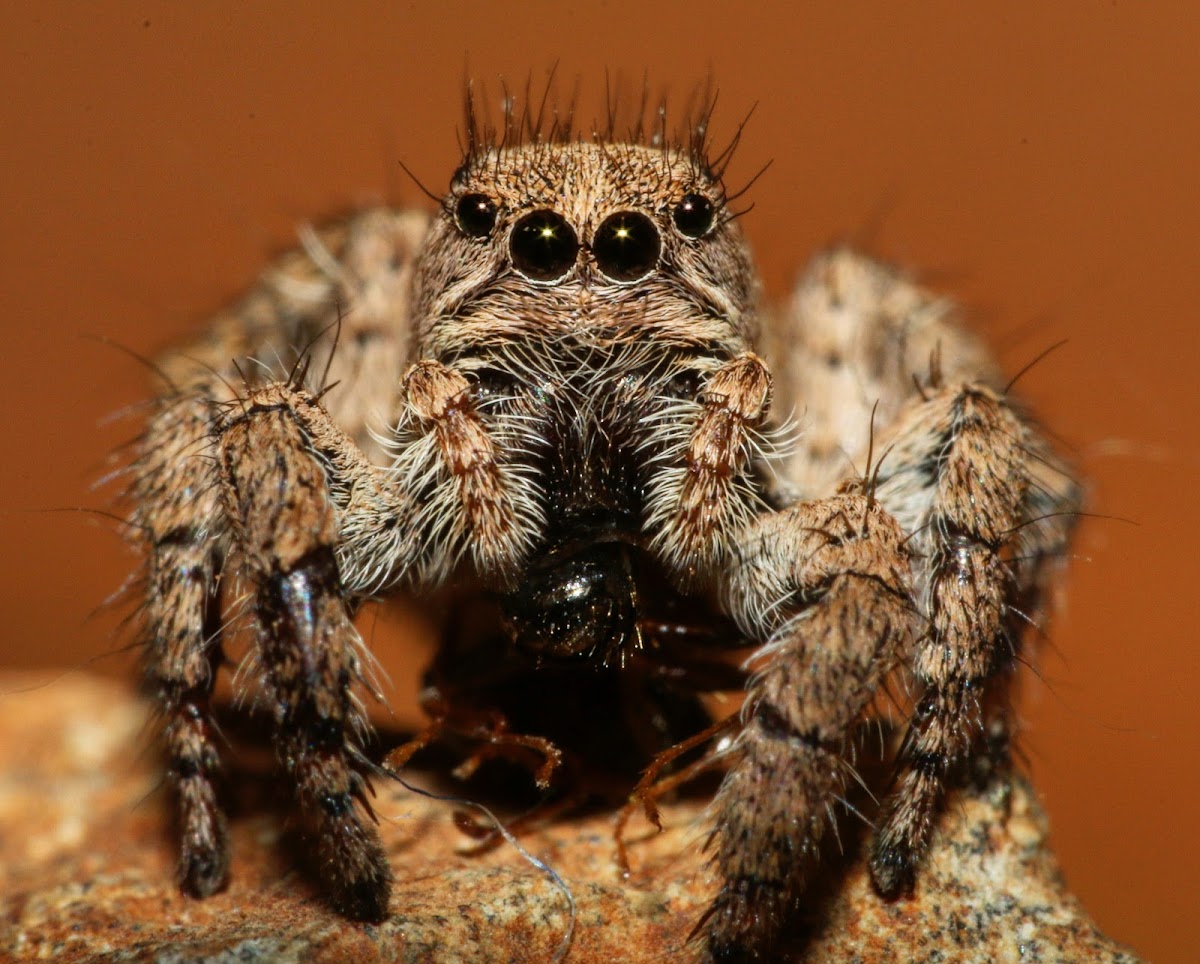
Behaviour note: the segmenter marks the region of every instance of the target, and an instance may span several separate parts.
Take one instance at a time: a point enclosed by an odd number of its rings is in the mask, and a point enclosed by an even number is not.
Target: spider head
[[[459,360],[486,346],[506,342],[569,342],[591,348],[649,341],[684,347],[729,345],[745,337],[753,309],[756,282],[743,239],[726,204],[723,184],[693,155],[676,149],[622,144],[536,143],[510,147],[490,147],[470,156],[458,170],[419,260],[414,294],[422,355]]]

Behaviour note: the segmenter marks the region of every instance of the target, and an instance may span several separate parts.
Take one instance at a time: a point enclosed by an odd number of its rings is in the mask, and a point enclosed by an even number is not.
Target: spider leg
[[[301,803],[316,832],[323,874],[338,903],[355,916],[377,918],[386,913],[389,876],[366,803],[369,767],[357,747],[367,727],[352,688],[362,680],[358,638],[349,620],[353,606],[401,581],[437,581],[468,549],[497,571],[508,572],[530,536],[515,530],[536,523],[538,494],[495,458],[496,449],[461,375],[429,362],[399,378],[414,341],[408,306],[415,252],[430,222],[426,214],[377,209],[319,230],[303,230],[304,250],[281,256],[247,295],[215,318],[197,339],[157,361],[163,399],[139,445],[130,488],[131,522],[144,554],[146,599],[140,614],[147,678],[161,705],[169,778],[177,792],[182,838],[180,873],[183,890],[202,897],[225,886],[229,869],[227,830],[214,787],[219,765],[208,704],[221,655],[222,585],[244,578],[251,590],[245,606],[258,619],[258,653],[279,730],[280,755],[297,785]]]
[[[726,776],[715,802],[715,862],[724,884],[700,927],[714,960],[764,960],[803,886],[829,819],[829,805],[841,795],[853,771],[853,740],[847,734],[909,642],[913,623],[909,585],[909,563],[902,531],[891,516],[869,496],[846,493],[760,517],[743,535],[725,590],[727,605],[751,638],[767,640],[754,659],[757,670],[750,683],[737,747],[740,759]]]
[[[898,789],[886,802],[871,861],[874,881],[883,894],[894,895],[910,888],[950,773],[973,752],[985,732],[996,748],[1005,744],[1007,685],[1025,611],[1035,612],[1048,564],[1063,557],[1080,490],[1052,449],[1003,390],[999,372],[980,341],[961,326],[955,305],[914,283],[900,271],[843,247],[818,256],[800,281],[767,347],[781,400],[805,411],[805,433],[781,469],[777,502],[835,491],[849,463],[875,479],[870,489],[908,535],[907,546],[914,556],[912,597],[921,632],[914,668],[918,690],[916,713],[903,748]],[[872,467],[860,461],[873,447],[880,459]]]
[[[293,779],[302,809],[314,832],[322,878],[342,912],[363,920],[386,918],[392,877],[367,801],[369,765],[357,745],[367,725],[351,687],[362,678],[358,649],[361,643],[351,622],[337,554],[340,522],[355,518],[353,502],[380,494],[372,470],[346,436],[342,436],[311,397],[283,385],[271,385],[253,392],[220,430],[218,456],[224,504],[255,595],[259,660],[267,676],[267,687],[277,726],[279,756]],[[351,465],[358,469],[352,481],[339,474]]]
[[[220,611],[216,582],[223,550],[218,499],[208,450],[212,412],[211,401],[200,393],[168,396],[150,422],[141,443],[130,494],[138,505],[132,519],[145,538],[145,598],[140,615],[144,644],[144,669],[149,687],[157,697],[162,716],[168,777],[177,797],[181,835],[180,884],[186,892],[202,898],[220,890],[228,880],[229,858],[226,819],[217,800],[215,781],[221,760],[214,744],[209,702],[222,656],[218,628]]]
[[[871,873],[878,889],[887,896],[902,893],[912,887],[915,868],[928,847],[933,820],[952,770],[970,754],[984,734],[985,713],[1015,656],[1020,633],[1020,607],[1035,599],[1045,564],[1062,555],[1078,501],[1077,487],[1039,435],[1003,395],[980,384],[961,384],[940,389],[906,407],[894,428],[889,454],[878,480],[878,498],[911,534],[910,546],[917,558],[916,598],[927,620],[916,651],[915,674],[922,690],[905,744],[899,785],[886,802],[871,855]]]

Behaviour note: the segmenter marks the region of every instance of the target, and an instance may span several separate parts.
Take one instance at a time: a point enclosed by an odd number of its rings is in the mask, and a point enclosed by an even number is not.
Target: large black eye
[[[551,210],[537,210],[521,218],[513,228],[510,243],[512,262],[517,271],[531,280],[547,282],[556,280],[567,274],[575,262],[579,246],[576,233],[561,215]]]
[[[658,229],[651,219],[637,212],[620,212],[610,216],[603,221],[595,233],[592,244],[592,250],[601,271],[609,278],[615,281],[635,281],[649,274],[657,265],[661,247]]]
[[[692,193],[685,196],[674,209],[673,218],[676,226],[683,235],[693,239],[702,237],[713,227],[715,213],[712,202],[702,194]]]
[[[455,211],[457,223],[461,230],[470,237],[483,238],[490,234],[496,222],[497,210],[495,203],[484,194],[471,193],[462,196],[457,203]]]

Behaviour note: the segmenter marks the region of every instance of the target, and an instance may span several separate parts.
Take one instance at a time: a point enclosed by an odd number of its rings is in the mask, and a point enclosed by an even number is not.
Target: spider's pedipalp
[[[664,464],[655,474],[645,526],[654,533],[655,550],[669,559],[670,569],[688,579],[695,573],[709,571],[729,553],[731,534],[744,527],[752,516],[756,500],[753,493],[747,493],[745,481],[749,467],[761,453],[761,439],[758,430],[769,408],[772,376],[762,360],[752,352],[744,352],[709,374],[697,401],[675,413],[666,409],[648,439],[656,448],[663,448]],[[665,439],[673,435],[676,444],[664,447]]]

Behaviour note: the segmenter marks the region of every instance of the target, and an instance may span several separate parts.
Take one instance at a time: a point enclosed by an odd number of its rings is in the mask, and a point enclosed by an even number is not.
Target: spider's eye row
[[[478,238],[488,237],[494,227],[497,219],[497,207],[494,201],[486,195],[477,193],[464,194],[458,201],[455,210],[456,222],[461,231],[469,237]]]
[[[648,216],[637,212],[618,212],[605,219],[597,229],[592,241],[592,251],[601,272],[613,281],[625,282],[638,280],[648,275],[657,266],[661,250],[661,244],[658,228]]]
[[[715,219],[715,209],[713,203],[704,195],[696,193],[689,193],[678,203],[673,212],[673,220],[679,231],[688,238],[697,239],[705,235],[712,229]]]
[[[543,209],[531,212],[520,219],[513,227],[510,240],[510,253],[514,268],[527,279],[540,282],[552,282],[564,277],[575,263],[579,247],[578,236],[563,216],[552,210]]]

